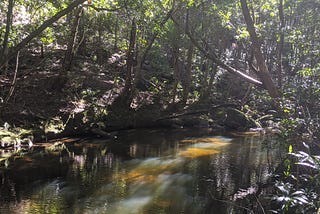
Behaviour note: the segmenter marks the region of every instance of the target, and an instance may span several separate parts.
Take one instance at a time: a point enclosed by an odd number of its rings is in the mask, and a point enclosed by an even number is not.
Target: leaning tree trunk
[[[235,75],[246,81],[259,87],[263,87],[263,86],[262,82],[244,73],[244,72],[234,68],[230,66],[224,62],[220,59],[218,57],[213,51],[209,51],[205,49],[199,41],[193,36],[190,30],[184,30],[185,34],[187,35],[190,40],[194,45],[204,56],[213,61],[216,65],[230,73]],[[171,19],[175,24],[178,27],[182,28],[178,21],[172,16]]]
[[[73,2],[68,6],[68,7],[57,13],[52,17],[49,19],[45,21],[34,31],[30,34],[12,49],[9,53],[6,59],[4,59],[1,61],[0,62],[0,68],[2,68],[7,62],[9,60],[13,57],[16,56],[19,51],[23,48],[33,39],[43,32],[43,31],[54,23],[62,17],[71,12],[73,9],[81,4],[87,0],[77,0]]]
[[[71,27],[71,32],[68,44],[67,49],[64,60],[63,65],[64,70],[66,71],[71,69],[72,67],[72,62],[75,55],[76,45],[78,33],[79,26],[81,17],[83,12],[83,8],[81,7],[79,7],[75,12],[75,16],[74,21]]]
[[[246,0],[240,0],[241,4],[242,10],[247,27],[247,28],[249,32],[253,47],[254,53],[258,66],[258,72],[257,74],[261,80],[264,86],[268,91],[271,97],[275,98],[279,96],[279,93],[271,77],[266,64],[265,61],[264,57],[261,50],[261,43],[256,33],[253,21],[250,15]]]
[[[4,36],[3,45],[2,53],[1,54],[1,58],[4,59],[5,63],[5,65],[4,74],[6,75],[8,67],[8,48],[8,44],[10,32],[12,24],[13,14],[14,0],[9,0],[8,8],[7,13],[6,28]]]

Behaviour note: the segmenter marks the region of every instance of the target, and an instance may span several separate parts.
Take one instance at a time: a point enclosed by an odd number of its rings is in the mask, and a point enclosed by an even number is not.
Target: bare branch
[[[9,103],[8,102],[12,95],[15,88],[17,78],[17,74],[19,65],[19,58],[20,52],[18,51],[16,58],[16,64],[14,76],[9,92],[9,93],[5,101],[5,103]]]

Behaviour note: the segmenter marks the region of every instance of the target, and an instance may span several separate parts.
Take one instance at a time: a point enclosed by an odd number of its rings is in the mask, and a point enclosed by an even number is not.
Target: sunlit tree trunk
[[[261,43],[256,33],[253,21],[250,15],[246,0],[240,0],[243,14],[250,36],[251,39],[254,52],[254,55],[256,59],[258,67],[258,73],[257,73],[262,82],[264,86],[268,91],[271,97],[275,98],[279,96],[279,93],[269,73],[268,69],[266,65],[265,59],[262,53],[261,48]]]
[[[3,45],[3,47],[1,55],[2,57],[0,58],[4,59],[5,64],[4,73],[6,75],[8,67],[8,47],[10,31],[11,30],[13,14],[14,0],[9,0],[7,13],[6,22],[6,28],[4,36]]]
[[[66,70],[70,70],[72,67],[72,62],[75,54],[76,46],[77,39],[79,26],[81,17],[83,12],[83,8],[81,7],[79,7],[75,12],[75,16],[74,21],[71,27],[71,31],[69,40],[66,53],[65,56],[63,66],[65,71]]]

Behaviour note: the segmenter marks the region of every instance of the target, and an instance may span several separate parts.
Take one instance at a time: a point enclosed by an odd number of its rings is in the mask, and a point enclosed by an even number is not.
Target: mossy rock
[[[219,109],[214,116],[218,124],[223,126],[227,129],[240,131],[244,131],[249,129],[250,128],[258,127],[255,121],[239,110],[234,108],[226,108],[224,109]]]
[[[12,146],[20,146],[22,142],[28,141],[33,139],[32,132],[33,131],[25,129],[19,128],[6,128],[0,127],[0,148],[4,148]]]

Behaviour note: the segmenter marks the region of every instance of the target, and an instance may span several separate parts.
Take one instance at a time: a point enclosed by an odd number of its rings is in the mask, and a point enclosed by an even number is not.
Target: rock
[[[217,121],[218,124],[223,126],[227,129],[240,131],[244,131],[249,129],[252,128],[257,127],[257,125],[254,120],[250,118],[244,113],[237,109],[233,108],[226,108],[224,109],[219,109],[219,111],[215,114]]]

